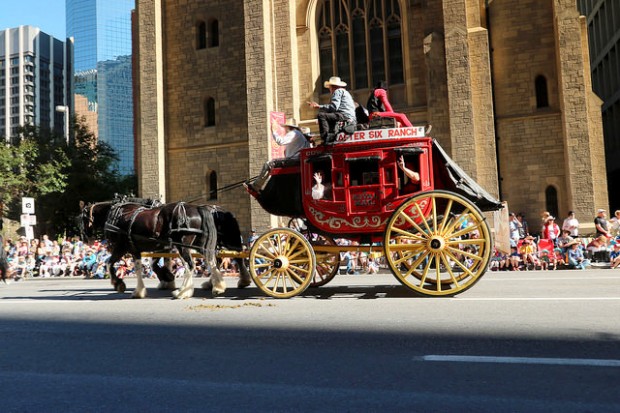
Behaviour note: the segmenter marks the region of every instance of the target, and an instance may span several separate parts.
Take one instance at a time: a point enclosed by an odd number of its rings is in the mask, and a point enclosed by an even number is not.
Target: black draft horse
[[[242,246],[239,225],[233,214],[211,206],[197,206],[180,202],[151,207],[139,203],[110,201],[87,205],[83,208],[81,218],[82,233],[85,239],[91,239],[95,229],[104,229],[104,236],[109,242],[112,249],[109,263],[112,284],[117,291],[124,291],[126,287],[124,281],[116,276],[113,265],[128,253],[133,256],[136,267],[137,285],[132,294],[133,298],[142,298],[146,296],[146,289],[142,279],[141,252],[168,252],[175,246],[184,264],[185,276],[181,287],[173,291],[173,298],[188,298],[194,295],[193,278],[195,267],[190,250],[197,250],[202,254],[211,271],[211,278],[203,284],[203,288],[212,290],[213,297],[224,293],[226,285],[217,265],[216,250],[222,248],[234,251],[242,251]],[[240,278],[237,287],[242,288],[250,284],[250,276],[242,260],[237,260],[240,270]],[[170,288],[170,284],[161,279],[160,288]]]

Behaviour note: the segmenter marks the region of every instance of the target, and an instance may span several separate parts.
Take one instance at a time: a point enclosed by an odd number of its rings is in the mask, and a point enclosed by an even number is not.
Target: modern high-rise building
[[[134,0],[66,0],[66,14],[67,36],[74,38],[75,50],[74,62],[75,68],[75,93],[86,97],[88,111],[97,113],[98,125],[98,139],[109,144],[117,152],[119,159],[118,170],[123,174],[130,174],[134,172],[134,149],[132,79],[132,57],[131,11],[134,7]]]
[[[620,193],[615,188],[615,184],[620,178],[620,3],[616,0],[578,0],[578,6],[581,13],[586,16],[588,30],[592,80],[593,91],[603,100],[602,107],[603,129],[604,133],[609,195],[612,209],[620,209]]]
[[[67,118],[63,112],[58,111],[57,106],[67,110],[72,107],[71,74],[71,61],[72,45],[59,40],[43,32],[39,28],[27,25],[0,31],[0,139],[8,139],[16,134],[19,127],[29,124],[52,130],[61,135],[65,133],[65,122]]]

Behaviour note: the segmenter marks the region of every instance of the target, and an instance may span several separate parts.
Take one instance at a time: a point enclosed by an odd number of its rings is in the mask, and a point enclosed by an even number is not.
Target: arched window
[[[387,80],[391,84],[400,84],[404,83],[401,18],[398,0],[319,0],[317,28],[322,83],[333,75],[337,75],[350,85],[350,89],[363,89],[382,80]]]
[[[217,19],[211,19],[209,22],[209,27],[207,39],[207,46],[210,48],[219,46],[219,23]]]
[[[538,75],[535,80],[536,102],[536,108],[542,108],[549,107],[547,81],[545,77],[541,75]]]
[[[218,194],[217,173],[214,171],[210,171],[208,174],[207,178],[208,184],[208,192],[207,190],[208,196],[208,200],[217,200]]]
[[[557,217],[559,213],[558,204],[558,196],[557,191],[555,187],[550,185],[546,188],[545,193],[545,197],[546,211],[550,211],[548,212],[555,217]]]
[[[206,97],[204,104],[204,127],[210,127],[215,126],[215,100],[211,97]]]
[[[207,26],[205,22],[203,21],[199,21],[196,26],[196,44],[197,49],[205,49],[207,46]]]

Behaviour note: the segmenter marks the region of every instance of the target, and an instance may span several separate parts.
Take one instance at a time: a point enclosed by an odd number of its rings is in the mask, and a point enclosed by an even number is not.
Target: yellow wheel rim
[[[250,273],[254,282],[265,294],[277,298],[290,298],[304,291],[311,284],[316,266],[316,259],[311,246],[304,236],[294,230],[287,228],[278,228],[269,231],[260,236],[252,246],[249,257],[250,265]]]
[[[474,285],[486,271],[491,254],[491,243],[489,227],[479,209],[467,199],[457,194],[440,190],[421,193],[409,199],[394,212],[386,227],[384,242],[385,255],[390,268],[400,282],[417,293],[434,296],[451,296],[464,291]]]

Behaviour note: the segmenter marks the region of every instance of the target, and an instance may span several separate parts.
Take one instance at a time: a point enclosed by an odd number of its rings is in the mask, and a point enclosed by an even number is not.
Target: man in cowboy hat
[[[286,158],[295,159],[299,159],[299,153],[302,149],[310,147],[309,141],[299,127],[294,119],[288,122],[281,124],[274,120],[271,125],[272,131],[272,136],[274,140],[278,145],[285,146],[284,154]],[[251,193],[259,193],[265,183],[274,164],[274,159],[266,162],[257,178],[251,183],[245,183],[244,185]],[[284,128],[284,134],[281,133]]]
[[[338,77],[332,76],[328,81],[324,82],[324,87],[329,89],[331,94],[331,99],[329,104],[321,105],[313,101],[307,103],[308,105],[319,110],[317,117],[319,125],[320,135],[323,142],[328,143],[333,142],[335,137],[334,130],[337,122],[342,121],[352,125],[356,124],[355,104],[353,98],[345,88],[348,85]]]
[[[290,158],[299,157],[299,150],[310,147],[310,144],[308,140],[304,135],[293,118],[289,123],[279,124],[275,119],[272,123],[272,137],[277,144],[281,146],[285,146],[284,154],[286,158]],[[284,134],[282,134],[282,128],[284,128]]]

